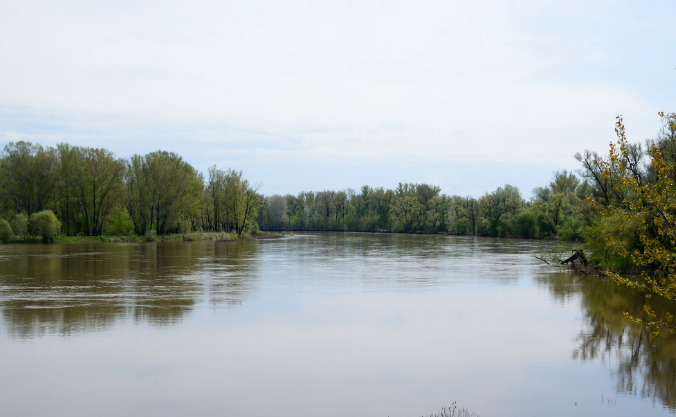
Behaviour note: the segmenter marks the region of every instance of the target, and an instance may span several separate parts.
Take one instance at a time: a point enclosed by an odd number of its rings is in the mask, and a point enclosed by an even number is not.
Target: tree
[[[420,223],[424,214],[424,207],[415,196],[409,195],[405,195],[402,197],[398,197],[390,210],[390,214],[392,225],[392,230],[397,231],[408,232],[415,231],[420,229]]]
[[[564,170],[555,172],[553,181],[546,187],[536,187],[533,191],[533,222],[537,226],[542,238],[551,235],[561,237],[564,233],[567,239],[574,239],[579,236],[579,230],[582,224],[579,218],[583,205],[583,201],[577,194],[578,187],[583,183],[572,173]]]
[[[75,176],[74,183],[76,190],[78,204],[80,208],[84,234],[97,236],[102,234],[104,222],[112,209],[120,200],[122,189],[122,180],[125,167],[123,161],[115,158],[113,153],[104,149],[86,148],[80,148],[76,150],[81,156],[79,160],[79,167],[80,175]]]
[[[3,243],[7,243],[13,235],[13,231],[10,225],[6,220],[2,219],[0,219],[0,239]]]
[[[18,213],[11,219],[10,225],[15,235],[20,236],[25,240],[26,235],[28,227],[28,218],[22,213]]]
[[[155,151],[144,156],[136,155],[132,156],[128,162],[125,178],[127,209],[134,223],[134,228],[138,234],[143,234],[148,230],[155,228],[158,234],[165,233],[177,227],[179,214],[188,215],[195,218],[199,217],[200,210],[199,206],[204,185],[202,176],[191,165],[186,162],[177,154],[164,151]]]
[[[54,213],[50,210],[44,210],[37,213],[33,213],[30,218],[30,227],[35,235],[38,235],[42,237],[44,244],[53,241],[55,236],[59,233],[61,224]]]
[[[182,235],[183,239],[184,240],[185,240],[186,234],[191,232],[193,228],[192,221],[188,216],[182,215],[179,218],[178,223],[178,227]]]
[[[225,207],[227,216],[230,220],[230,227],[239,235],[246,231],[256,217],[258,210],[262,204],[262,200],[257,192],[260,188],[260,184],[251,185],[248,180],[242,178],[241,171],[228,170],[226,177],[226,202]]]
[[[478,206],[477,234],[481,235],[506,237],[511,236],[515,225],[515,218],[519,210],[525,205],[518,188],[508,184],[503,187],[499,187],[492,193],[486,194],[479,199]]]
[[[57,145],[57,152],[60,160],[59,177],[61,195],[60,197],[61,215],[66,224],[66,229],[65,231],[67,236],[71,236],[71,221],[75,216],[77,209],[73,210],[70,208],[73,206],[75,193],[73,190],[73,185],[74,181],[77,176],[78,160],[80,156],[80,152],[78,152],[78,148],[65,143],[61,143]]]
[[[279,195],[274,195],[265,198],[265,205],[267,208],[269,218],[267,219],[271,228],[284,228],[288,226],[289,218],[287,211],[287,201],[286,197]]]
[[[608,276],[616,282],[646,294],[647,302],[644,306],[644,317],[625,312],[625,316],[633,322],[644,325],[655,337],[663,327],[675,331],[674,316],[667,312],[664,317],[658,317],[649,304],[651,296],[657,296],[672,301],[676,298],[676,190],[674,165],[665,162],[662,152],[654,145],[649,148],[650,167],[656,175],[653,183],[647,182],[641,172],[633,166],[632,150],[627,141],[622,117],[618,115],[616,125],[617,143],[611,143],[609,159],[601,162],[601,174],[604,179],[613,177],[616,181],[616,193],[620,197],[607,206],[602,206],[597,198],[589,197],[588,201],[594,208],[599,208],[603,219],[613,219],[618,222],[617,230],[621,232],[626,224],[637,225],[639,246],[635,248],[627,248],[620,233],[613,233],[605,237],[606,246],[612,247],[622,256],[629,258],[634,265],[642,270],[640,276],[634,276],[608,271]],[[663,120],[673,128],[676,126],[676,113],[667,114],[659,113]]]
[[[54,201],[53,194],[58,169],[58,159],[54,148],[44,149],[41,145],[21,141],[7,143],[0,157],[0,179],[2,179],[2,190],[3,200],[16,212],[35,212],[51,207]]]

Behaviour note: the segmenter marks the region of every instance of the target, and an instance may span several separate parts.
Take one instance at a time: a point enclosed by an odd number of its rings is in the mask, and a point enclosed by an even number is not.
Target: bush
[[[127,235],[133,233],[134,227],[131,217],[126,209],[122,207],[117,207],[112,210],[106,223],[104,229],[106,234],[121,235]]]
[[[10,225],[15,235],[20,236],[24,239],[26,235],[28,227],[28,218],[22,213],[17,213],[13,218],[10,223]]]
[[[34,234],[42,236],[43,242],[46,243],[53,241],[55,236],[59,233],[61,224],[54,213],[50,210],[44,210],[37,213],[33,213],[30,218],[30,227]]]
[[[538,236],[538,231],[537,216],[532,209],[523,209],[518,213],[516,218],[515,233],[516,237],[525,238],[534,238]]]
[[[6,220],[2,219],[0,219],[0,240],[5,243],[9,241],[13,234],[13,231],[10,225]]]
[[[145,238],[147,242],[153,242],[155,241],[157,236],[155,230],[148,230],[144,235]]]
[[[181,215],[179,218],[178,222],[178,226],[179,230],[184,238],[185,238],[186,234],[192,231],[193,227],[192,222],[192,220],[188,217]]]
[[[583,241],[582,232],[582,227],[583,225],[581,220],[574,217],[568,217],[558,231],[558,237],[563,240],[576,241]]]

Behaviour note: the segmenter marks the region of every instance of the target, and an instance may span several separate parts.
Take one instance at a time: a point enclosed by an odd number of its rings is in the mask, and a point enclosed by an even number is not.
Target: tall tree
[[[20,141],[7,143],[0,157],[0,165],[1,193],[9,211],[31,213],[48,208],[53,208],[54,198],[53,192],[58,170],[58,159],[54,148],[44,148],[40,145],[29,142]]]
[[[177,154],[164,151],[156,151],[143,156],[135,155],[131,157],[127,165],[125,180],[127,195],[127,209],[133,221],[136,232],[142,234],[151,229],[156,230],[160,235],[176,228],[180,215],[187,215],[194,218],[198,218],[200,210],[199,206],[203,185],[203,177]]]
[[[74,184],[77,190],[77,199],[83,221],[83,231],[85,235],[102,235],[104,222],[114,206],[120,201],[122,189],[122,182],[125,166],[123,161],[115,158],[113,153],[105,149],[85,148],[79,148],[75,151],[80,154],[79,163],[79,175],[74,175]]]

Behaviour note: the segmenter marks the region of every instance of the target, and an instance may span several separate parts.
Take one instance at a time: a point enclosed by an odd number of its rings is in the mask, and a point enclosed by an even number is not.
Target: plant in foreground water
[[[464,408],[458,409],[456,402],[453,402],[450,407],[446,407],[442,408],[441,412],[436,414],[430,414],[429,417],[479,417],[479,414],[473,413],[468,410]]]

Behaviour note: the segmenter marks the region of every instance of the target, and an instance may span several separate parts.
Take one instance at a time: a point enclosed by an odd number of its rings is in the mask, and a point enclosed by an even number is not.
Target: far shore
[[[261,231],[255,234],[247,234],[237,235],[236,233],[218,232],[195,232],[183,234],[173,234],[161,235],[151,238],[141,235],[112,235],[90,236],[55,236],[53,243],[57,244],[66,243],[133,243],[156,242],[221,241],[255,240],[258,239],[273,239],[282,238],[291,233],[285,232],[280,233],[276,232]],[[15,235],[8,243],[28,244],[35,243],[43,243],[42,238],[38,236],[27,236],[23,239]]]

